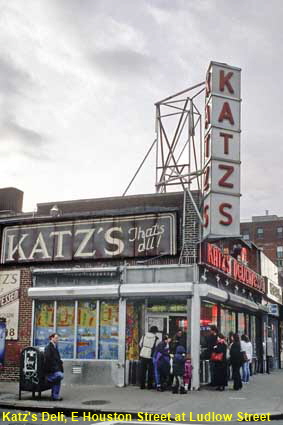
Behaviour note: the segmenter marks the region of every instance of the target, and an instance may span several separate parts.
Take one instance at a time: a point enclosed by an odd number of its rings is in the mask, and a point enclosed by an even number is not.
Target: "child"
[[[186,357],[185,365],[185,369],[183,378],[184,382],[185,391],[187,391],[191,389],[191,385],[192,371],[193,368],[191,362],[191,358],[190,354],[187,354]]]
[[[173,394],[177,394],[180,387],[180,394],[185,394],[186,392],[184,385],[183,377],[185,369],[185,349],[182,345],[178,345],[176,348],[175,354],[173,360],[173,385],[172,392]]]

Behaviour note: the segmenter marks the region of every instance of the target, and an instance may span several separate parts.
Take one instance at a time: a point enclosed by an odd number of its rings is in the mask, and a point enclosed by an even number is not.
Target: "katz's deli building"
[[[6,335],[1,331],[0,380],[19,379],[19,356],[22,349],[30,345],[42,348],[47,344],[49,333],[56,332],[60,335],[59,350],[64,361],[65,383],[76,383],[124,386],[138,384],[139,339],[152,325],[157,326],[159,339],[165,332],[173,337],[180,328],[186,333],[187,350],[191,355],[193,367],[192,390],[210,381],[209,361],[206,357],[206,341],[211,326],[215,325],[227,337],[230,332],[248,335],[253,345],[253,372],[262,372],[271,367],[280,367],[281,344],[280,309],[282,302],[282,292],[276,277],[276,267],[254,244],[245,242],[240,235],[240,81],[241,69],[211,61],[207,74],[205,100],[205,130],[203,152],[204,173],[201,190],[197,191],[182,188],[182,192],[174,192],[38,204],[36,213],[22,213],[22,192],[15,188],[0,189],[0,224],[1,242],[0,285],[0,325],[6,325]]]
[[[54,203],[39,204],[36,215],[18,212],[0,217],[1,230],[0,317],[6,320],[5,354],[0,376],[1,380],[18,379],[20,351],[27,346],[45,347],[51,332],[56,331],[60,336],[59,349],[65,365],[65,382],[124,386],[138,383],[137,367],[139,356],[138,340],[150,326],[157,325],[160,339],[165,331],[173,336],[180,327],[187,333],[187,349],[191,353],[194,366],[193,385],[195,389],[209,380],[208,361],[205,357],[205,340],[211,325],[215,324],[227,337],[230,332],[248,333],[254,346],[253,368],[255,372],[265,371],[264,339],[272,319],[274,331],[274,353],[279,339],[279,317],[269,314],[269,304],[281,304],[281,288],[260,274],[260,253],[255,246],[247,244],[239,238],[198,243],[199,228],[193,225],[196,221],[196,214],[190,199],[183,192],[169,193],[63,202],[55,203],[59,211],[54,217],[52,210]],[[184,204],[188,215],[185,223],[191,229],[189,243],[193,252],[191,256],[182,256],[183,237]],[[279,344],[274,357],[274,367],[279,367]],[[199,192],[193,192],[195,202],[199,202]],[[268,287],[273,298],[268,299]]]

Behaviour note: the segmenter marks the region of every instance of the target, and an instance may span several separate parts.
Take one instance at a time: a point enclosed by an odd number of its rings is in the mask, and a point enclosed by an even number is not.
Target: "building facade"
[[[60,336],[59,349],[64,360],[66,381],[71,383],[127,385],[136,383],[138,378],[136,372],[139,355],[139,339],[152,324],[158,326],[159,334],[168,333],[173,336],[180,327],[187,334],[187,348],[191,355],[194,368],[192,387],[197,390],[200,384],[208,382],[207,360],[204,355],[205,339],[210,326],[215,323],[226,336],[231,332],[248,333],[254,345],[253,371],[265,372],[268,325],[268,281],[261,274],[261,262],[258,249],[240,239],[211,240],[201,243],[199,222],[192,203],[182,192],[157,194],[40,204],[35,214],[5,211],[0,217],[1,234],[0,317],[6,320],[7,330],[4,362],[0,376],[1,380],[17,379],[19,372],[19,356],[21,349],[29,345],[44,347],[51,332],[56,331]],[[270,289],[274,306],[281,304],[280,294],[276,299],[276,288]],[[279,356],[280,347],[274,345],[274,358]],[[278,326],[278,318],[274,316],[274,326]],[[194,199],[198,204],[198,193],[194,193]]]

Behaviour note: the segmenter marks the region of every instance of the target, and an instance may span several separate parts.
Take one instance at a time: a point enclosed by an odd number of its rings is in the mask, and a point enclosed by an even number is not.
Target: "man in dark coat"
[[[44,351],[45,359],[45,370],[47,374],[47,380],[52,383],[51,396],[52,401],[61,401],[60,392],[61,382],[64,376],[63,371],[63,363],[60,356],[57,345],[59,339],[58,334],[52,333],[49,337],[50,342],[48,344],[45,348],[45,353]]]

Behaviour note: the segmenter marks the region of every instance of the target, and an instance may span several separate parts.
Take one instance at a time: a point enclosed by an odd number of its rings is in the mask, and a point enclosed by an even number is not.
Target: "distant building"
[[[283,217],[279,217],[276,215],[269,215],[268,211],[266,211],[266,215],[260,216],[253,216],[251,220],[252,221],[242,222],[240,227],[242,236],[245,241],[252,241],[260,248],[262,248],[264,253],[278,266],[281,277],[283,276]]]

